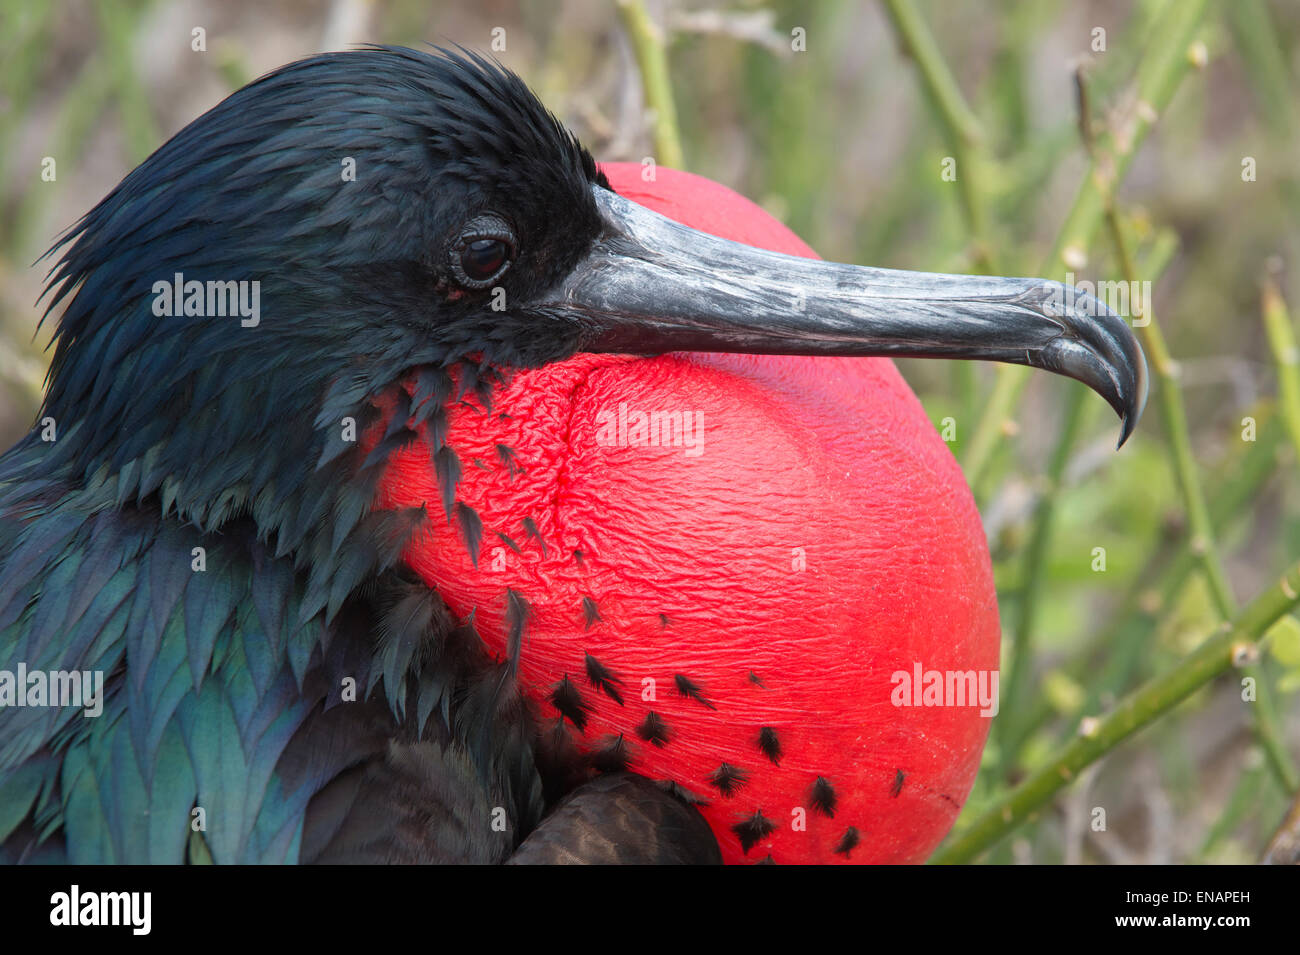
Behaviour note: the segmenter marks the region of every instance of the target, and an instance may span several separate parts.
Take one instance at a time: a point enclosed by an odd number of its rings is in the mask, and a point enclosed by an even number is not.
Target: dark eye
[[[498,273],[507,260],[509,248],[503,240],[492,238],[474,240],[463,249],[460,260],[462,268],[469,279],[476,282],[488,281]]]
[[[469,289],[484,289],[489,287],[507,271],[515,255],[515,241],[513,232],[507,224],[496,216],[486,215],[477,218],[465,226],[459,238],[452,246],[450,260],[452,271],[458,283]]]

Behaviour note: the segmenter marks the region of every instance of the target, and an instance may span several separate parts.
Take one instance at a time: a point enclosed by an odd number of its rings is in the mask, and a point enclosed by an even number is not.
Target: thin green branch
[[[1253,601],[1237,617],[1233,624],[1223,626],[1176,666],[1153,679],[1119,702],[1112,712],[1087,727],[1054,758],[986,810],[971,826],[955,837],[930,860],[936,864],[968,863],[1026,820],[1087,767],[1117,747],[1124,740],[1171,709],[1202,687],[1258,650],[1258,644],[1269,627],[1300,602],[1300,564],[1296,565]]]
[[[1150,661],[1149,652],[1163,609],[1170,607],[1190,576],[1199,568],[1199,562],[1187,546],[1188,531],[1185,525],[1156,545],[1112,615],[1110,626],[1092,643],[1094,648],[1106,648],[1104,653],[1087,654],[1074,658],[1067,664],[1066,675],[1088,687],[1083,704],[1061,725],[1061,738],[1067,742],[1085,717],[1096,713],[1104,700],[1117,696],[1127,687],[1144,661]],[[1267,478],[1274,473],[1282,428],[1275,414],[1262,419],[1255,442],[1242,442],[1246,450],[1226,461],[1220,472],[1226,477],[1217,484],[1210,505],[1212,522],[1216,528],[1226,528],[1234,517],[1239,517]],[[1020,721],[1020,733],[1009,732],[1007,745],[1021,746],[1029,730],[1058,715],[1043,694],[1028,697],[1029,712]]]
[[[1152,42],[1137,73],[1135,106],[1120,130],[1110,132],[1092,159],[1056,241],[1039,274],[1051,276],[1080,269],[1086,265],[1088,251],[1105,213],[1106,198],[1118,189],[1157,117],[1165,110],[1193,62],[1187,54],[1205,16],[1208,0],[1167,3],[1152,30]],[[974,429],[961,461],[971,487],[979,488],[1004,436],[1013,432],[1014,410],[1028,381],[1029,369],[1005,364],[997,369],[994,390]]]
[[[1107,630],[1095,641],[1096,647],[1107,648],[1103,658],[1084,657],[1072,664],[1071,677],[1087,681],[1088,693],[1082,706],[1061,730],[1068,738],[1085,715],[1096,712],[1100,701],[1123,690],[1143,661],[1154,638],[1161,611],[1171,606],[1191,575],[1199,568],[1199,560],[1187,545],[1189,533],[1185,526],[1155,547],[1119,605]],[[1228,461],[1222,469],[1228,478],[1219,483],[1211,497],[1210,516],[1214,528],[1225,529],[1233,517],[1249,512],[1249,505],[1266,479],[1274,473],[1282,428],[1274,414],[1261,421],[1255,441],[1242,443],[1246,450]],[[1049,714],[1040,711],[1029,725],[1035,725]]]
[[[1300,357],[1287,307],[1276,282],[1271,275],[1265,275],[1261,282],[1261,312],[1268,340],[1277,368],[1280,413],[1297,456],[1300,463]]]
[[[650,18],[641,0],[619,0],[618,9],[625,29],[634,51],[641,77],[646,105],[652,117],[654,145],[657,163],[672,168],[683,169],[684,159],[667,61],[665,35]]]
[[[1154,379],[1153,389],[1173,455],[1172,466],[1182,494],[1191,534],[1189,546],[1201,563],[1219,614],[1229,620],[1237,609],[1217,547],[1213,528],[1197,471],[1177,368],[1149,302],[1142,302],[1143,324],[1135,323]],[[1111,206],[1105,216],[1123,279],[1133,288],[1140,287],[1137,272],[1117,214]]]
[[[1254,720],[1255,734],[1274,778],[1288,796],[1295,795],[1300,789],[1300,776],[1286,746],[1283,734],[1279,727],[1272,685],[1268,678],[1261,660],[1244,667],[1242,673],[1253,679],[1255,687],[1255,700],[1251,710]]]
[[[1049,551],[1059,491],[1059,477],[1080,434],[1079,420],[1086,398],[1082,388],[1074,387],[1066,395],[1065,425],[1058,434],[1049,466],[1049,484],[1035,511],[1031,544],[1024,557],[1024,588],[1011,647],[1009,697],[1027,705],[1029,701],[1024,698],[1032,656],[1032,645],[1039,594],[1043,580],[1043,568]],[[1010,713],[999,723],[998,731],[1001,777],[1007,778],[1016,765],[1023,742],[1034,725],[1023,715]],[[1089,88],[1085,69],[1081,66],[1075,73],[1079,134],[1090,161],[1100,169],[1104,159],[1097,133],[1092,124]],[[1113,221],[1111,194],[1099,178],[1095,193],[1100,199],[1106,221]],[[1173,369],[1160,338],[1156,343],[1164,360],[1162,368]],[[1223,585],[1216,595],[1232,600],[1221,572],[1217,582]],[[1137,287],[1131,273],[1128,277],[1132,287]],[[1230,609],[1223,615],[1226,620],[1234,611]],[[1127,261],[1129,273],[1133,271],[1132,261]],[[1116,242],[1121,243],[1123,238],[1115,234]],[[1208,526],[1208,519],[1196,527]],[[1195,482],[1195,473],[1192,469],[1190,478]],[[1173,246],[1165,250],[1171,255]]]
[[[884,5],[901,45],[917,66],[925,91],[943,130],[944,136],[957,164],[956,178],[962,209],[972,240],[972,258],[977,268],[986,273],[995,272],[993,245],[987,233],[987,215],[984,203],[983,166],[985,160],[980,151],[984,140],[978,118],[967,102],[933,35],[911,0],[884,0]]]
[[[1156,382],[1154,389],[1173,455],[1172,466],[1183,497],[1190,533],[1189,548],[1198,561],[1209,586],[1217,611],[1223,620],[1231,619],[1237,609],[1215,539],[1213,526],[1193,455],[1189,428],[1176,364],[1172,358],[1150,303],[1143,303],[1145,323],[1138,328]],[[1288,793],[1295,791],[1300,779],[1277,730],[1269,684],[1263,671],[1251,666],[1249,673],[1256,681],[1256,701],[1252,709],[1257,737],[1279,782]],[[1137,274],[1116,209],[1110,204],[1105,217],[1124,280],[1137,288]]]
[[[1034,704],[1032,683],[1028,679],[1032,657],[1032,637],[1037,621],[1036,613],[1054,524],[1054,513],[1058,502],[1061,477],[1070,452],[1081,434],[1080,415],[1083,409],[1093,407],[1089,393],[1081,388],[1073,388],[1066,396],[1065,426],[1060,430],[1048,469],[1049,483],[1036,508],[1030,547],[1025,551],[1023,577],[1025,584],[1011,650],[1010,680],[1006,685],[1009,699],[1018,700],[1018,708],[1007,713],[998,729],[1001,777],[1006,778],[1014,768],[1022,745],[1043,714]],[[1144,264],[1153,285],[1171,262],[1177,248],[1177,241],[1165,241],[1161,236]],[[1091,155],[1094,139],[1083,116],[1088,115],[1087,86],[1081,73],[1077,76],[1081,132]],[[1118,656],[1129,663],[1135,651],[1133,647],[1124,645]]]
[[[1024,711],[1028,709],[1027,684],[1031,672],[1033,632],[1038,618],[1037,612],[1047,565],[1054,524],[1055,507],[1061,491],[1069,453],[1084,423],[1085,402],[1083,389],[1073,389],[1068,397],[1058,442],[1048,465],[1044,485],[1035,510],[1031,539],[1024,553],[1024,584],[1010,650],[1010,675],[1005,687],[1005,698],[1017,701],[1017,712],[1009,711],[996,723],[1000,755],[999,776],[1006,780],[1014,766],[1025,731]]]
[[[1064,424],[1059,430],[1048,466],[1047,483],[1034,511],[1030,544],[1023,554],[1023,585],[1017,620],[1009,649],[1010,679],[1007,685],[1008,698],[1017,700],[1017,708],[1007,713],[995,728],[999,745],[999,777],[1009,779],[1019,760],[1021,747],[1035,724],[1031,720],[1035,713],[1028,685],[1031,668],[1033,636],[1037,623],[1037,612],[1055,521],[1055,513],[1066,463],[1081,431],[1086,399],[1082,387],[1069,389],[1065,399]],[[1079,136],[1090,159],[1096,160],[1098,153],[1097,138],[1092,124],[1089,90],[1085,68],[1079,67],[1075,74]],[[1172,256],[1173,247],[1166,250]]]
[[[967,103],[932,34],[910,0],[885,0],[885,8],[908,53],[916,63],[945,125],[949,137],[969,145],[977,144],[982,138],[979,120]]]
[[[1289,142],[1297,128],[1296,102],[1287,66],[1285,51],[1279,41],[1280,35],[1264,0],[1235,0],[1225,6],[1226,20],[1241,55],[1239,61],[1244,68],[1259,101],[1260,115],[1268,117],[1275,129],[1280,129]]]

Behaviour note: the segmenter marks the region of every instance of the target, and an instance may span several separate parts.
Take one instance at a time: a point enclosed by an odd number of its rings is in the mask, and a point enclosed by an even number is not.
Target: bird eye
[[[495,217],[482,217],[470,223],[454,246],[451,253],[451,266],[456,279],[462,286],[472,289],[483,289],[488,287],[508,270],[515,253],[514,236],[506,224]]]
[[[479,239],[466,246],[461,255],[461,264],[468,278],[474,281],[486,281],[495,276],[505,262],[508,254],[508,248],[505,242],[499,239]]]

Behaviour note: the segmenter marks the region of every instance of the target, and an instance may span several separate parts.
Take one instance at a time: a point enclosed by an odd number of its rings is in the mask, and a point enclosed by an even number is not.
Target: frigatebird
[[[755,248],[693,230],[620,195],[590,156],[513,73],[473,53],[374,47],[300,60],[249,84],[178,133],[129,175],[54,246],[47,315],[61,305],[45,401],[34,428],[0,460],[0,676],[0,824],[0,857],[8,861],[712,862],[737,839],[746,855],[776,827],[758,811],[729,827],[706,822],[695,803],[734,795],[754,771],[726,758],[708,781],[637,771],[630,731],[591,745],[582,733],[593,700],[631,702],[642,681],[586,653],[560,681],[539,691],[522,679],[543,638],[528,628],[548,600],[544,573],[532,593],[498,587],[498,612],[452,611],[414,542],[453,535],[476,573],[484,533],[496,533],[512,552],[546,548],[545,535],[522,513],[515,540],[457,492],[478,469],[518,476],[515,450],[497,443],[495,460],[469,456],[476,421],[549,440],[565,423],[544,412],[548,395],[524,392],[493,408],[511,388],[547,388],[546,370],[596,356],[678,353],[965,358],[1021,363],[1078,379],[1105,397],[1131,434],[1145,402],[1145,361],[1125,322],[1092,299],[1047,280],[943,275],[840,265]],[[836,816],[834,751],[818,766],[770,726],[730,728],[723,698],[692,679],[690,662],[663,613],[656,652],[668,693],[696,708],[695,741],[652,712],[637,720],[637,746],[700,748],[712,726],[749,734],[767,762],[804,772],[813,813]],[[75,707],[57,696],[81,673],[102,675],[103,692]],[[586,633],[617,608],[602,597],[571,608]],[[835,838],[846,858],[869,823],[861,820]],[[799,639],[774,631],[774,653],[798,654]],[[602,387],[618,399],[618,362],[606,367]],[[412,466],[430,479],[407,503]],[[625,510],[623,532],[654,536]],[[584,554],[563,555],[579,574]]]

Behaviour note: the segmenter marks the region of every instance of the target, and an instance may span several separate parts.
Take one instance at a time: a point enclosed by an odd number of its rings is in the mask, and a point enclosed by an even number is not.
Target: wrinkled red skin
[[[450,412],[450,440],[464,467],[457,498],[477,510],[484,525],[482,556],[475,569],[459,530],[445,522],[427,445],[418,443],[393,457],[378,498],[380,507],[429,505],[429,532],[406,554],[410,564],[462,617],[474,611],[477,628],[493,651],[504,652],[506,589],[513,588],[532,604],[522,651],[521,680],[546,720],[557,718],[549,690],[566,673],[594,709],[585,733],[573,732],[581,748],[620,732],[633,747],[632,770],[675,781],[710,800],[703,809],[728,861],[906,863],[923,861],[949,830],[973,782],[989,723],[977,707],[893,706],[894,671],[997,669],[1000,629],[989,558],[977,511],[960,469],[890,360],[687,355],[641,358],[585,355],[535,371],[517,372],[498,390],[490,415],[461,405]],[[660,168],[655,182],[642,182],[640,165],[603,165],[616,192],[694,227],[773,250],[813,257],[807,245],[754,204],[710,180]],[[620,402],[633,411],[702,412],[702,452],[691,456],[684,447],[606,446],[599,439],[602,411],[617,416]],[[589,685],[583,664],[588,652],[620,678],[621,706]],[[759,810],[776,827],[746,853],[731,827]],[[672,739],[660,749],[638,738],[634,730],[652,709],[671,726]],[[830,781],[839,799],[832,818],[813,810],[808,792],[818,775]],[[745,771],[747,779],[727,798],[709,781],[724,761]],[[762,726],[775,728],[783,754],[777,767],[756,744]],[[689,676],[713,708],[677,693],[675,674]],[[510,447],[521,473],[513,478],[495,448]],[[594,599],[601,619],[586,627],[583,597]],[[851,826],[861,839],[849,853],[835,851]],[[535,521],[547,551],[523,529],[526,516]],[[518,542],[522,555],[505,546],[498,531]]]

